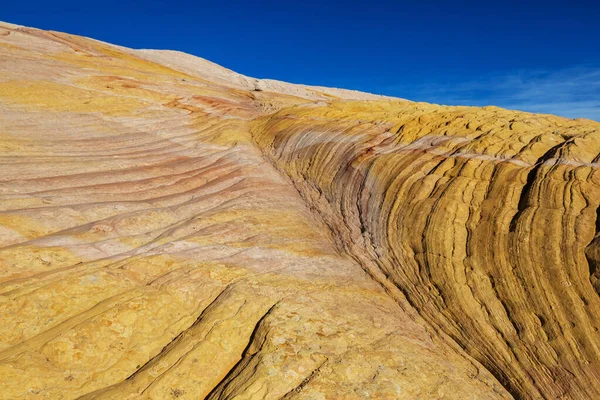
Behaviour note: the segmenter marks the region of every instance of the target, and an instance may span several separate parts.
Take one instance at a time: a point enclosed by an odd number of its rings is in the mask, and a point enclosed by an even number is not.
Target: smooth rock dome
[[[447,107],[350,91],[249,78],[192,55],[176,52],[128,49],[73,35],[0,23],[0,398],[13,399],[586,399],[600,398],[600,300],[598,292],[600,257],[600,123],[487,107]]]

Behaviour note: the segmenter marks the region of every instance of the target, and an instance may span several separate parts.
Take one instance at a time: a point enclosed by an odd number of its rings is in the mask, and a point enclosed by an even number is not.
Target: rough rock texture
[[[507,399],[511,398],[588,399],[600,397],[600,357],[598,329],[600,278],[600,124],[491,108],[443,107],[358,93],[248,78],[187,54],[129,49],[71,35],[0,24],[0,363],[0,398],[13,399],[301,399]]]

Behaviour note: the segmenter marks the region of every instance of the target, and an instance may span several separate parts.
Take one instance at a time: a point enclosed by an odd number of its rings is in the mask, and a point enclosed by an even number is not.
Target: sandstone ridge
[[[600,397],[600,297],[600,123],[490,108],[445,107],[349,91],[249,78],[194,56],[176,52],[128,49],[77,36],[0,23],[0,319],[0,399],[503,399],[591,399]]]

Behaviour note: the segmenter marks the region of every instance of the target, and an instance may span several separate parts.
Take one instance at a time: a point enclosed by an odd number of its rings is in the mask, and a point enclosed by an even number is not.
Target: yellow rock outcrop
[[[128,49],[72,35],[0,23],[0,399],[365,399],[591,399],[600,397],[600,123],[490,108],[445,107],[346,91],[249,78],[183,53]]]

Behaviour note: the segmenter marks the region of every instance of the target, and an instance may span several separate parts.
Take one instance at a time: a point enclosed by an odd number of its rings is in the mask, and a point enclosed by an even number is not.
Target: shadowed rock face
[[[496,108],[443,107],[347,91],[252,79],[183,53],[131,50],[71,35],[0,24],[0,357],[0,398],[13,399],[265,399],[510,399],[588,399],[600,397],[600,369],[598,328],[600,259],[600,123],[509,111]]]

